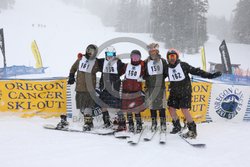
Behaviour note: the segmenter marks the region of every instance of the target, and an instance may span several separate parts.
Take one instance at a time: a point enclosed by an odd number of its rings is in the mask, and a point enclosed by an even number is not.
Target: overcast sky
[[[209,7],[210,5],[208,13],[209,15],[213,15],[222,17],[224,16],[228,19],[230,19],[232,12],[236,7],[236,5],[239,0],[208,0],[209,2]]]

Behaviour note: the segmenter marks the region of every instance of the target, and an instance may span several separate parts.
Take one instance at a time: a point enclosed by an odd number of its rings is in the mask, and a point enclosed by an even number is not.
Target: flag
[[[1,28],[0,31],[0,48],[2,52],[4,63],[4,69],[6,67],[6,63],[5,50],[4,35],[3,28]]]
[[[36,66],[35,64],[36,68],[42,68],[43,66],[42,60],[41,57],[37,44],[35,40],[34,40],[31,45],[31,48],[36,61]]]
[[[204,45],[201,49],[202,63],[202,70],[206,71],[206,61],[205,50]]]
[[[232,74],[232,67],[229,54],[227,46],[225,40],[223,40],[219,48],[219,50],[221,54],[222,65],[224,66],[224,73],[231,74]]]

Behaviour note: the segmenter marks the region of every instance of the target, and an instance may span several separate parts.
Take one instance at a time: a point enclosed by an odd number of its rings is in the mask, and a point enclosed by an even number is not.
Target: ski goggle
[[[171,62],[175,62],[177,59],[177,55],[175,54],[172,54],[168,55],[167,59]]]
[[[107,57],[111,57],[116,56],[116,53],[114,52],[105,52],[105,54]]]
[[[172,59],[177,59],[177,55],[175,54],[171,54],[167,56],[169,57],[167,58]]]
[[[137,54],[132,54],[131,56],[131,60],[137,62],[135,61],[139,61],[141,58],[141,56]]]

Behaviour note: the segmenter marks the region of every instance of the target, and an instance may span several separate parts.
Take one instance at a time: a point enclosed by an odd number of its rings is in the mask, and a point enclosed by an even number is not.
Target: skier
[[[123,82],[122,83],[122,111],[127,112],[127,117],[129,125],[129,128],[128,128],[130,132],[134,132],[135,131],[133,118],[133,114],[134,112],[136,123],[136,133],[140,133],[142,130],[142,121],[140,112],[144,111],[145,107],[144,100],[145,102],[144,94],[142,91],[142,77],[144,74],[144,63],[141,59],[141,54],[139,50],[133,50],[130,55],[131,61],[130,63],[126,64],[123,71],[125,74],[125,78]]]
[[[208,78],[210,79],[218,77],[222,75],[221,72],[209,73],[202,70],[201,69],[192,67],[192,66],[185,62],[181,62],[179,58],[179,53],[177,50],[173,49],[169,49],[167,53],[167,60],[169,64],[167,70],[168,77],[170,82],[169,88],[170,94],[168,99],[168,103],[170,114],[172,118],[173,128],[171,132],[169,133],[175,134],[181,131],[181,127],[179,119],[176,113],[176,109],[181,109],[184,115],[187,122],[188,130],[189,130],[187,133],[183,134],[183,137],[188,138],[196,138],[197,134],[196,125],[191,116],[189,110],[191,107],[191,99],[192,89],[189,74],[200,76],[204,78]]]
[[[76,108],[81,110],[80,111],[84,117],[84,121],[83,130],[86,131],[90,131],[93,126],[92,109],[93,108],[95,104],[94,99],[95,94],[96,78],[96,74],[99,70],[98,62],[96,58],[96,57],[98,50],[97,46],[93,44],[91,44],[87,46],[85,55],[82,56],[82,58],[78,57],[78,58],[72,66],[70,70],[69,78],[68,80],[68,84],[73,84],[76,80],[76,89],[75,87],[76,95]],[[77,71],[77,79],[75,80],[75,74]],[[65,121],[65,117],[63,117],[64,119]]]
[[[127,129],[126,128],[126,123],[124,115],[120,110],[121,106],[120,89],[121,85],[121,81],[120,77],[122,74],[121,72],[125,65],[121,60],[116,57],[116,52],[115,47],[111,46],[106,48],[105,53],[105,58],[101,59],[99,59],[99,65],[102,70],[102,73],[99,85],[100,93],[100,97],[101,103],[100,103],[102,110],[104,125],[104,127],[108,128],[112,126],[110,119],[109,111],[112,111],[117,113],[118,117],[118,123],[117,121],[118,126],[117,130],[119,131]]]
[[[157,129],[157,110],[159,110],[160,122],[161,131],[166,131],[166,115],[165,111],[166,106],[165,85],[165,79],[167,75],[165,72],[165,68],[167,68],[167,64],[166,60],[163,59],[159,53],[159,45],[156,43],[152,43],[148,45],[149,52],[149,56],[145,61],[145,74],[144,78],[146,81],[146,91],[145,89],[148,104],[150,109],[151,116],[152,122],[151,130],[154,131]]]

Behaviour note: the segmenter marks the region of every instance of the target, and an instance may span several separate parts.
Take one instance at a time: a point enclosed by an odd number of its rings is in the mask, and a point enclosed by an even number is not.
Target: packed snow
[[[160,145],[159,140],[157,135],[152,142],[141,141],[138,145],[134,146],[129,145],[125,140],[117,139],[112,136],[103,136],[80,133],[75,133],[47,130],[43,129],[42,126],[49,123],[54,124],[58,123],[59,118],[44,119],[35,117],[29,119],[19,118],[17,114],[0,113],[0,163],[2,167],[38,167],[69,166],[78,167],[89,166],[132,167],[171,166],[183,167],[184,166],[196,167],[200,166],[209,167],[219,167],[223,166],[232,167],[236,166],[245,167],[249,166],[248,160],[250,149],[250,133],[248,130],[250,126],[248,122],[237,123],[227,122],[218,122],[198,124],[198,139],[208,146],[204,149],[194,148],[186,143],[176,135],[167,134],[167,141],[165,145]],[[0,14],[1,26],[4,30],[6,51],[7,65],[21,65],[34,66],[35,62],[31,50],[31,44],[32,40],[36,40],[42,56],[44,66],[49,67],[44,74],[40,75],[18,76],[15,78],[67,77],[71,66],[77,58],[77,53],[80,52],[84,53],[87,45],[93,43],[99,46],[106,41],[118,37],[133,37],[148,43],[154,41],[149,34],[118,33],[111,27],[104,27],[99,18],[90,14],[87,10],[65,5],[57,0],[17,0],[13,10],[2,11]],[[228,43],[228,47],[230,54],[232,63],[241,64],[241,68],[245,69],[249,68],[248,57],[250,49],[250,45]],[[221,41],[217,40],[214,36],[210,36],[209,40],[205,45],[206,50],[207,62],[221,62],[220,55],[218,48]],[[133,44],[125,43],[114,44],[118,53],[128,53],[134,49],[140,49],[143,55],[143,59],[147,57],[147,52],[141,48]],[[200,54],[190,55],[182,54],[181,59],[189,63],[194,66],[201,67],[201,58]],[[164,44],[160,43],[162,56],[165,57],[167,50],[163,48]],[[172,126],[169,123],[168,132]],[[2,63],[2,56],[0,59]]]

